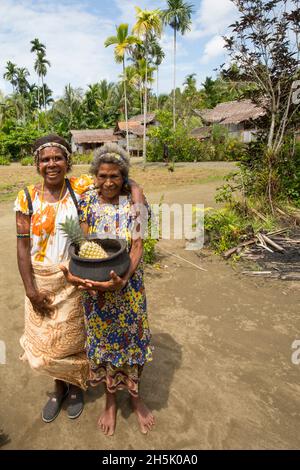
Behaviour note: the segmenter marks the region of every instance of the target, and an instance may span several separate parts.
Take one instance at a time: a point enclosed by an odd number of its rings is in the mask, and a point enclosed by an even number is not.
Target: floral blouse
[[[48,264],[59,263],[68,259],[70,242],[61,229],[59,224],[65,221],[67,216],[77,218],[78,216],[76,207],[68,190],[64,196],[60,201],[53,203],[42,201],[40,191],[33,185],[29,185],[28,190],[32,200],[33,210],[30,227],[31,243],[31,253],[32,261]],[[78,201],[82,194],[93,186],[93,178],[88,175],[82,175],[79,177],[70,177],[69,181]],[[24,190],[21,190],[16,198],[14,206],[14,211],[29,215],[28,202]]]

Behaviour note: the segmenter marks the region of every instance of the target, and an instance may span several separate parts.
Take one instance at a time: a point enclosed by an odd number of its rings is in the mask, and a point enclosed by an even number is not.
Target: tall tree
[[[124,96],[125,104],[125,111],[126,133],[126,140],[127,152],[129,152],[129,146],[128,123],[127,92],[126,79],[126,75],[125,58],[126,54],[130,49],[130,47],[138,42],[138,38],[133,35],[128,35],[128,24],[121,24],[116,27],[116,36],[111,36],[107,38],[104,44],[106,48],[111,45],[115,46],[114,52],[115,56],[116,63],[122,63],[123,69]]]
[[[15,64],[10,61],[8,61],[6,65],[6,71],[3,76],[4,79],[10,82],[13,88],[13,93],[15,92],[15,88],[17,84],[17,68],[16,64]]]
[[[182,0],[167,0],[168,8],[163,11],[163,20],[164,24],[168,24],[173,30],[174,57],[173,72],[173,127],[175,131],[176,125],[176,36],[178,31],[183,35],[190,30],[192,22],[191,20],[191,16],[193,12],[193,5],[187,3]]]
[[[136,11],[136,17],[137,21],[133,28],[133,32],[138,35],[138,37],[142,38],[144,42],[146,67],[145,72],[145,83],[146,85],[144,91],[144,117],[143,148],[143,152],[144,166],[146,163],[146,134],[147,112],[147,100],[148,90],[147,92],[148,75],[147,71],[148,65],[148,40],[151,33],[153,33],[160,37],[162,29],[161,15],[161,11],[159,9],[151,10],[143,10],[139,7],[135,7]]]
[[[36,61],[34,66],[35,70],[41,79],[42,83],[43,101],[44,109],[46,109],[46,98],[45,94],[44,77],[46,76],[47,72],[47,66],[50,67],[51,65],[49,61],[46,58],[45,52],[41,51],[37,52],[37,56]]]
[[[40,53],[45,52],[46,46],[42,43],[40,42],[38,38],[33,39],[35,40],[30,41],[31,46],[32,44],[31,51],[33,53]],[[41,109],[40,96],[40,75],[41,74],[37,73],[38,79],[37,93],[38,95],[38,102],[39,110]],[[36,61],[34,66],[36,73],[37,71],[36,64]]]
[[[157,40],[156,36],[152,34],[150,38],[149,45],[149,49],[151,61],[156,68],[156,96],[157,110],[159,107],[159,103],[158,99],[159,93],[159,67],[161,64],[165,56],[165,54],[162,48]]]

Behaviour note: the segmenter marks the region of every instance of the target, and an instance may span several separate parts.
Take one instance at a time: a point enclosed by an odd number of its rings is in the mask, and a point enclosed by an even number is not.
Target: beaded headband
[[[37,148],[34,154],[35,161],[37,164],[39,156],[39,152],[43,149],[49,147],[56,147],[61,149],[65,152],[67,161],[69,164],[71,154],[67,148],[63,145],[55,142],[50,142],[43,144]]]

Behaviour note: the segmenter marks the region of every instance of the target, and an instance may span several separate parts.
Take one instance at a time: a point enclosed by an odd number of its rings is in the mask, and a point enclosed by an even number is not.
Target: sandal
[[[65,387],[65,391],[61,394],[57,394],[57,392],[54,392],[53,396],[50,398],[44,407],[42,411],[42,419],[45,423],[49,423],[53,421],[58,415],[61,409],[64,400],[68,394],[69,390],[69,385],[64,383]]]
[[[83,393],[81,389],[72,385],[71,386],[69,392],[68,398],[67,403],[68,401],[67,408],[67,414],[68,418],[73,419],[77,419],[75,418],[79,417],[83,410],[84,404],[83,397]]]

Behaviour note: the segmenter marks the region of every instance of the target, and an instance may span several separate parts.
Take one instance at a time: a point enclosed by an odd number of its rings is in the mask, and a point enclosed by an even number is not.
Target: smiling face
[[[95,182],[104,200],[111,203],[115,202],[120,195],[124,180],[119,167],[117,164],[109,163],[102,163],[99,167]]]
[[[49,186],[58,186],[62,184],[65,176],[67,172],[67,160],[64,154],[63,150],[57,147],[46,147],[40,151],[39,158],[39,163],[38,168],[41,175],[44,179],[45,184]]]

